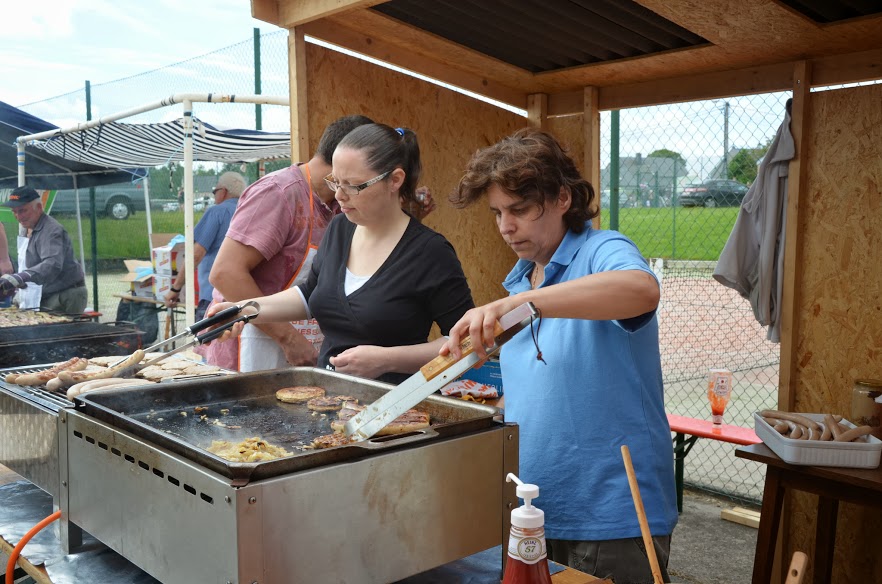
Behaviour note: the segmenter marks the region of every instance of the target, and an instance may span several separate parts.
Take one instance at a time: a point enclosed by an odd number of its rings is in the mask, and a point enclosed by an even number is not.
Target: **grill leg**
[[[57,531],[57,536],[62,545],[62,548],[66,554],[74,553],[82,547],[83,541],[83,533],[81,528],[70,521],[66,510],[62,509],[62,517],[58,520]],[[56,499],[53,503],[53,510],[58,510],[61,508]]]
[[[67,554],[73,553],[82,547],[82,528],[69,521],[69,492],[68,443],[67,412],[63,410],[58,413],[58,436],[59,452],[63,453],[59,458],[59,496],[53,498],[53,510],[61,510],[62,514],[57,526],[57,534],[63,550]]]

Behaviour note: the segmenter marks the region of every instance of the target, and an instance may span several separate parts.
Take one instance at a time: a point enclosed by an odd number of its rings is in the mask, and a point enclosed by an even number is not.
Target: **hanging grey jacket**
[[[776,342],[780,342],[782,283],[785,236],[787,188],[789,162],[795,155],[795,145],[790,129],[791,118],[788,111],[775,137],[759,166],[757,177],[745,196],[735,224],[719,259],[713,275],[718,282],[739,292],[742,297],[749,299],[757,321],[764,326],[768,326],[767,339]]]

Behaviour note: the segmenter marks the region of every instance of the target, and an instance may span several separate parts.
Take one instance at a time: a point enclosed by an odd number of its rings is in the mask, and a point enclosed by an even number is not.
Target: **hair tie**
[[[400,128],[395,128],[395,130],[402,138],[404,135],[404,129]]]

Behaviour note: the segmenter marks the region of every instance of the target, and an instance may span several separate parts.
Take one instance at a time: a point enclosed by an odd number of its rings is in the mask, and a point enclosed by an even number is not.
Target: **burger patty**
[[[331,411],[337,411],[341,409],[346,402],[357,403],[357,399],[350,396],[326,396],[313,398],[307,401],[307,408],[311,410],[322,412]]]
[[[311,445],[316,449],[322,449],[349,444],[357,441],[350,438],[344,434],[335,432],[335,433],[320,436],[314,439]]]
[[[376,433],[376,436],[381,436],[399,434],[426,428],[430,426],[430,418],[429,414],[414,409],[410,409],[398,417]],[[347,402],[343,406],[338,414],[338,418],[330,422],[332,429],[336,432],[343,432],[347,421],[365,409],[365,406]]]
[[[287,403],[302,403],[307,402],[311,399],[325,396],[325,389],[315,386],[296,386],[279,389],[276,393],[276,398],[281,401]]]

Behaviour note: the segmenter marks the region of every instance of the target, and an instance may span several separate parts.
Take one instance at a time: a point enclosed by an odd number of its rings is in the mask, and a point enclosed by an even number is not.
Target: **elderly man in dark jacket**
[[[4,206],[11,208],[13,213],[27,235],[18,237],[19,246],[18,272],[0,276],[0,299],[11,297],[18,289],[24,289],[24,294],[20,298],[31,297],[27,305],[72,314],[82,313],[86,306],[88,296],[83,269],[74,259],[72,243],[65,229],[53,218],[45,214],[38,194],[32,187],[22,186],[12,191]],[[40,300],[36,300],[34,293],[37,289],[28,284],[42,285]]]

